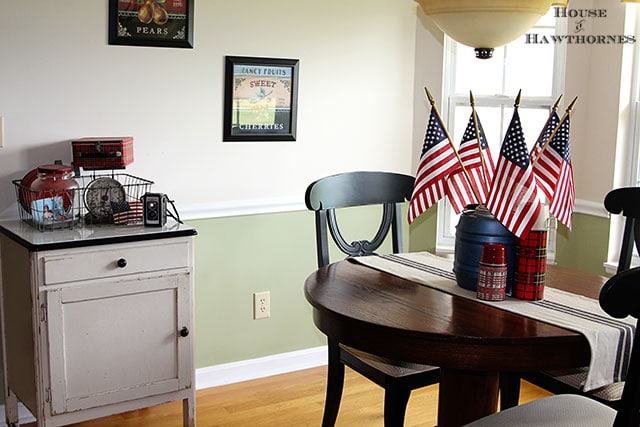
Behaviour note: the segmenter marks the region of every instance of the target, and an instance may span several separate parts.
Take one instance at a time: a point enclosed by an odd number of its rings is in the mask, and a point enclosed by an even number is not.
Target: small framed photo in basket
[[[72,204],[68,209],[64,209],[64,204],[62,196],[55,196],[34,200],[31,203],[31,214],[34,222],[40,226],[55,228],[69,225],[74,219],[74,213]]]

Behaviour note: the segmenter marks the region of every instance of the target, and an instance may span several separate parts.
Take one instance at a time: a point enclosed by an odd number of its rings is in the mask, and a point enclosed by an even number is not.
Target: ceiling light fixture
[[[425,0],[417,0],[425,14],[430,17],[443,32],[458,42],[475,48],[477,58],[491,58],[494,48],[504,45],[516,39],[529,29],[553,6],[566,7],[569,0]]]

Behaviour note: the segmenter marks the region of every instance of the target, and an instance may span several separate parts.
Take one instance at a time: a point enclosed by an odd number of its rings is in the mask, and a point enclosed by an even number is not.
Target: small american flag
[[[454,173],[446,180],[445,191],[454,210],[458,215],[468,204],[485,203],[487,196],[488,189],[495,171],[495,164],[491,155],[486,137],[481,124],[476,114],[472,113],[458,150],[459,155],[469,176],[469,180],[465,179],[465,174],[459,165]],[[476,119],[480,142],[481,152],[478,146],[478,139],[476,135]],[[481,200],[477,200],[475,194],[479,196]],[[471,188],[471,184],[476,192]]]
[[[540,209],[540,202],[538,198],[536,184],[517,109],[513,115],[502,145],[496,171],[488,197],[487,207],[494,216],[510,231],[519,238],[527,235],[539,215]]]
[[[538,140],[534,146],[533,150],[531,154],[531,159],[534,160],[539,156],[546,142],[550,137],[554,130],[557,126],[560,120],[555,110],[550,116]]]
[[[533,160],[537,162],[534,165],[534,173],[536,176],[538,187],[550,201],[553,190],[552,185],[549,183],[553,180],[548,176],[546,176],[547,170],[538,168],[538,163],[535,159],[539,157],[546,142],[551,136],[555,128],[556,128],[560,121],[557,113],[553,112],[534,147],[531,158]]]
[[[540,188],[548,198],[550,202],[549,210],[556,218],[570,229],[572,224],[571,220],[575,202],[574,186],[570,148],[570,119],[568,115],[547,147],[541,154],[537,162],[534,166],[534,171]]]
[[[432,108],[425,136],[408,214],[408,220],[409,224],[417,217],[428,210],[434,204],[444,196],[445,179],[454,171],[458,164],[455,152],[449,142],[437,116]]]
[[[126,224],[142,222],[143,216],[143,204],[139,201],[132,201],[130,202],[124,201],[112,202],[111,204],[113,215],[113,220],[114,224]]]

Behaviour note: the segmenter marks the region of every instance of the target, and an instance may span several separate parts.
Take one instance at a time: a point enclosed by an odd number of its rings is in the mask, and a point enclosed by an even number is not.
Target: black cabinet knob
[[[119,258],[117,262],[117,266],[120,268],[122,268],[126,267],[127,264],[127,260],[123,258]]]
[[[180,331],[180,336],[183,337],[187,337],[189,334],[189,330],[185,325]]]

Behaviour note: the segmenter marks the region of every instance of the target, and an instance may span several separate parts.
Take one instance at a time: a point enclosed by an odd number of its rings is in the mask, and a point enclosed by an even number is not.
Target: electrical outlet
[[[269,290],[264,292],[257,292],[253,294],[254,312],[254,319],[266,318],[270,317],[270,294]]]

